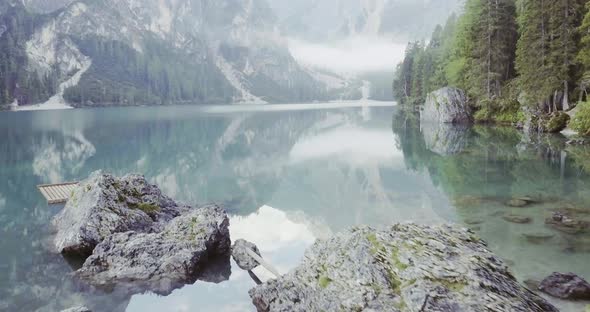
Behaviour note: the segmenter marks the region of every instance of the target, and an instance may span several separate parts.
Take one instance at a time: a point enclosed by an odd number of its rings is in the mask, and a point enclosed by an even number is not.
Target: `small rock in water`
[[[555,234],[538,232],[539,233],[524,233],[522,234],[525,239],[530,243],[535,244],[540,244],[549,240],[553,238]]]
[[[570,234],[577,234],[587,232],[590,228],[590,222],[583,220],[575,220],[572,214],[566,211],[558,211],[554,212],[552,216],[546,219],[545,223],[549,226],[557,230]]]
[[[573,273],[554,273],[542,281],[538,289],[552,296],[563,299],[576,300],[590,300],[590,284],[580,277]]]
[[[503,216],[503,219],[509,222],[520,224],[527,224],[532,222],[532,219],[529,217],[519,215],[509,214],[511,215],[507,215]]]
[[[260,264],[246,252],[246,248],[252,250],[261,257],[261,255],[256,245],[247,241],[242,239],[237,239],[232,247],[232,256],[234,260],[241,269],[248,271],[250,271],[259,266]]]
[[[506,201],[506,205],[510,207],[521,208],[527,206],[529,203],[530,202],[520,198],[518,199],[512,199],[507,202]]]

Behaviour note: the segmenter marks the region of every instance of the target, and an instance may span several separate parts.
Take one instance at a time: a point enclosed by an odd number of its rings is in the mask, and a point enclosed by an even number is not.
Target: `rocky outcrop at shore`
[[[426,101],[420,117],[422,124],[426,122],[439,123],[464,124],[468,124],[472,122],[472,111],[468,103],[468,99],[464,91],[456,88],[449,87],[445,87],[429,94]]]
[[[275,280],[271,280],[249,291],[250,295],[258,311],[488,311],[557,311],[557,309],[540,297],[521,286],[514,278],[500,259],[493,255],[482,241],[469,231],[448,226],[432,227],[404,224],[394,226],[384,230],[377,230],[367,227],[356,228],[327,240],[318,241],[307,252],[302,263],[291,272]]]
[[[213,205],[193,210],[185,215],[175,218],[158,233],[143,233],[133,232],[117,233],[109,236],[94,249],[93,253],[85,262],[82,268],[75,273],[76,276],[96,286],[120,285],[128,283],[130,288],[148,289],[156,293],[168,293],[172,290],[186,284],[194,283],[212,259],[219,260],[225,256],[229,265],[230,244],[228,227],[229,220],[225,212],[219,207]]]
[[[149,233],[160,232],[166,223],[190,209],[190,207],[179,204],[163,194],[158,187],[147,182],[143,176],[137,175],[129,175],[119,178],[99,171],[92,174],[73,191],[69,200],[63,210],[56,215],[52,222],[56,230],[55,245],[58,251],[65,255],[86,257],[90,255],[95,247],[111,234],[132,231],[140,233]]]
[[[80,183],[65,207],[53,220],[56,231],[55,245],[58,251],[67,256],[77,256],[86,262],[73,274],[80,280],[92,285],[108,289],[114,287],[124,288],[123,293],[140,293],[148,290],[160,294],[167,294],[183,285],[193,283],[198,279],[214,282],[219,282],[228,279],[231,271],[229,262],[231,251],[228,216],[224,210],[216,205],[207,205],[196,208],[176,202],[163,194],[157,186],[149,184],[142,175],[128,175],[121,178],[95,171],[87,180]]]

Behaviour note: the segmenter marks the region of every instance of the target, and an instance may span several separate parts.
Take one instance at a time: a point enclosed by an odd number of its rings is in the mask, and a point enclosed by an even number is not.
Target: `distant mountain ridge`
[[[1,52],[14,59],[7,62],[7,67],[27,67],[27,74],[17,70],[5,73],[1,104],[25,105],[48,96],[35,94],[43,88],[57,93],[50,100],[65,101],[74,106],[191,103],[226,103],[305,102],[328,99],[328,88],[294,60],[279,33],[274,13],[264,0],[220,0],[212,1],[190,0],[98,0],[66,1],[28,0],[18,1],[0,0],[0,7],[7,7],[11,12],[0,10],[0,26],[13,25],[0,38],[0,45],[4,38],[12,53],[5,49]],[[14,50],[24,54],[16,58]]]
[[[29,107],[40,103],[53,106],[161,105],[179,103],[264,103],[305,102],[346,99],[358,99],[362,97],[363,83],[352,76],[324,72],[299,63],[290,53],[287,38],[299,37],[308,40],[331,40],[357,35],[379,35],[399,32],[409,34],[415,33],[408,13],[423,11],[415,14],[429,20],[422,32],[430,32],[439,15],[445,15],[459,0],[322,0],[215,0],[0,0],[0,109]]]

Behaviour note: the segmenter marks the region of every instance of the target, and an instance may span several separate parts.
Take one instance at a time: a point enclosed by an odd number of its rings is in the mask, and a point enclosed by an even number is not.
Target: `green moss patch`
[[[135,204],[129,204],[129,207],[133,209],[138,209],[148,214],[153,213],[159,212],[161,210],[159,206],[149,203],[140,203],[140,204],[133,205]]]
[[[318,281],[319,286],[324,289],[328,287],[329,285],[333,280],[326,276],[320,276],[320,277]]]

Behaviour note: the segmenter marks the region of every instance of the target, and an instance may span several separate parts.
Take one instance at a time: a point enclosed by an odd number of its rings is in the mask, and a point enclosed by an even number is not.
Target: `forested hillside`
[[[322,101],[360,90],[355,80],[342,77],[343,83],[330,90],[314,71],[301,64],[291,55],[285,38],[274,31],[278,28],[275,15],[265,0],[240,1],[228,0],[209,1],[187,0],[98,0],[92,1],[74,0],[0,0],[0,110],[13,109],[19,110],[89,106],[240,103],[290,103]]]
[[[53,79],[50,73],[41,74],[33,73],[27,70],[27,56],[24,46],[36,27],[42,24],[46,20],[43,16],[27,12],[23,7],[18,5],[14,6],[0,3],[0,110],[3,104],[12,103],[15,99],[22,103],[36,102],[45,100],[55,93],[57,85],[57,81]]]
[[[587,132],[583,125],[587,110],[587,89],[590,83],[590,5],[581,0],[558,1],[540,0],[467,0],[462,16],[451,16],[444,27],[438,26],[428,43],[418,41],[409,43],[404,61],[398,66],[394,80],[394,94],[399,101],[406,104],[417,105],[423,104],[428,93],[445,86],[452,86],[465,90],[470,99],[470,104],[476,109],[475,120],[481,122],[508,122],[516,124],[524,119],[525,111],[540,116],[569,110],[578,104],[580,110],[572,123],[581,132]]]
[[[94,60],[93,66],[82,77],[77,87],[67,89],[64,96],[69,103],[73,103],[77,106],[110,105],[159,105],[173,103],[202,103],[207,101],[211,103],[230,103],[234,92],[232,87],[212,64],[205,62],[199,63],[197,58],[166,47],[166,44],[154,39],[146,44],[143,53],[139,53],[123,42],[101,40],[97,36],[83,40],[76,40],[77,45],[82,53]]]

